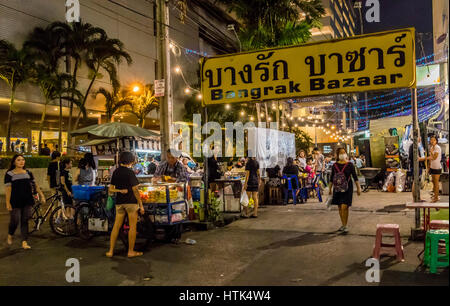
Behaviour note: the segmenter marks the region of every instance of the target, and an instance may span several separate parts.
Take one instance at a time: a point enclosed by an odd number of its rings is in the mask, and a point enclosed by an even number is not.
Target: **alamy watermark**
[[[80,263],[78,259],[74,258],[70,258],[66,260],[65,266],[70,268],[66,271],[65,277],[67,282],[70,283],[79,283],[80,281]]]
[[[365,265],[366,267],[370,267],[366,272],[365,277],[366,281],[370,283],[376,282],[379,283],[380,281],[380,265],[379,260],[378,260],[374,258],[370,258],[366,261]]]
[[[66,0],[65,5],[67,7],[66,14],[66,21],[70,23],[73,22],[80,22],[80,5],[79,0]]]
[[[172,131],[176,131],[178,136],[174,138],[170,146],[173,154],[180,152],[192,152],[192,157],[210,157],[214,155],[218,157],[257,157],[259,161],[264,161],[265,166],[275,166],[279,159],[286,159],[288,156],[295,157],[295,134],[279,131],[277,122],[259,122],[256,126],[254,122],[226,122],[223,127],[219,122],[208,122],[202,124],[200,114],[193,114],[193,123],[179,122],[172,124]],[[204,139],[202,142],[202,135]]]

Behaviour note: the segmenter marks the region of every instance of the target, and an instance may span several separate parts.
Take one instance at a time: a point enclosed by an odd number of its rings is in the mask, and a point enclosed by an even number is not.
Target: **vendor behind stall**
[[[189,175],[186,170],[185,166],[178,160],[179,152],[169,149],[166,155],[166,160],[161,161],[156,170],[154,176],[152,180],[153,182],[157,182],[162,180],[168,182],[187,182]]]

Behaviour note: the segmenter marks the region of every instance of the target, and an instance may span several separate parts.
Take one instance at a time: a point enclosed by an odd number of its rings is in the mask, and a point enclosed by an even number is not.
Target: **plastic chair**
[[[424,260],[425,265],[430,266],[430,273],[437,273],[437,267],[449,267],[449,230],[431,230],[427,232],[426,237]],[[444,255],[439,254],[439,244],[440,240],[445,240],[445,249],[446,251]]]
[[[296,205],[297,203],[297,197],[296,195],[299,185],[298,177],[295,175],[285,175],[281,178],[285,180],[286,180],[288,184],[288,188],[285,193],[285,197],[284,202],[286,206],[288,203],[289,196],[289,192],[292,192],[293,204]],[[292,185],[292,179],[296,178],[294,179],[296,179],[297,186],[298,187],[294,189]]]
[[[403,246],[401,242],[401,238],[398,224],[377,224],[376,239],[372,257],[379,260],[380,256],[382,252],[382,248],[394,248],[397,256],[397,260],[404,261]],[[383,233],[393,233],[395,240],[395,244],[386,244],[382,242]]]

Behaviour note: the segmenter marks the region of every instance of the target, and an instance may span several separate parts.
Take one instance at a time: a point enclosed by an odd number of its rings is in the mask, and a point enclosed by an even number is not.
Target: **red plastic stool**
[[[447,220],[434,220],[430,221],[430,229],[433,230],[445,229],[449,229],[449,221]]]
[[[403,245],[402,245],[399,228],[399,224],[377,224],[376,239],[372,257],[379,260],[382,252],[384,253],[389,251],[382,249],[385,248],[395,248],[398,261],[404,261]],[[395,239],[395,244],[386,244],[382,242],[383,233],[392,233]]]
[[[447,229],[448,231],[449,227],[449,221],[447,220],[433,220],[431,221],[430,222],[430,229],[432,230]],[[446,247],[445,240],[440,240],[439,242],[438,249],[438,253],[441,254],[446,254]]]

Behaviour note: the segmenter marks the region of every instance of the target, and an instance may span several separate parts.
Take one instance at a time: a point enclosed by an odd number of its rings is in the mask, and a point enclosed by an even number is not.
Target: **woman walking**
[[[342,225],[338,230],[338,232],[348,233],[348,229],[347,225],[348,221],[349,208],[352,204],[353,190],[353,184],[351,178],[355,181],[357,188],[357,193],[359,197],[361,193],[361,188],[356,173],[355,167],[352,163],[348,161],[348,156],[346,150],[343,148],[338,148],[336,152],[336,158],[337,162],[333,165],[330,181],[329,194],[332,195],[332,200],[331,205],[339,205],[339,214],[341,219]]]
[[[10,214],[10,221],[7,240],[7,245],[12,245],[13,241],[13,236],[20,222],[22,242],[22,249],[31,249],[27,242],[28,238],[28,221],[31,216],[31,208],[34,204],[34,194],[35,192],[39,193],[41,202],[45,203],[45,197],[37,183],[35,182],[33,174],[25,168],[25,159],[23,155],[17,154],[12,158],[10,167],[5,175],[6,207]]]
[[[108,257],[113,257],[115,244],[117,240],[120,228],[121,228],[125,218],[125,214],[127,214],[130,227],[128,237],[128,242],[129,246],[128,253],[129,258],[135,257],[144,255],[143,253],[134,251],[134,249],[136,238],[136,229],[138,214],[138,210],[142,214],[144,214],[144,208],[139,194],[138,187],[139,183],[135,174],[132,169],[133,164],[135,161],[135,156],[130,152],[123,152],[120,154],[119,161],[120,167],[115,170],[112,176],[111,183],[109,190],[110,193],[117,193],[116,200],[116,216],[114,225],[110,239],[110,248],[106,255]]]
[[[246,177],[244,186],[244,190],[245,190],[249,199],[253,199],[254,203],[254,207],[253,214],[251,218],[258,218],[258,206],[259,204],[258,199],[259,183],[260,179],[259,168],[259,164],[254,157],[250,157],[247,162],[245,167],[246,173]],[[245,217],[248,217],[248,207],[245,207]]]

